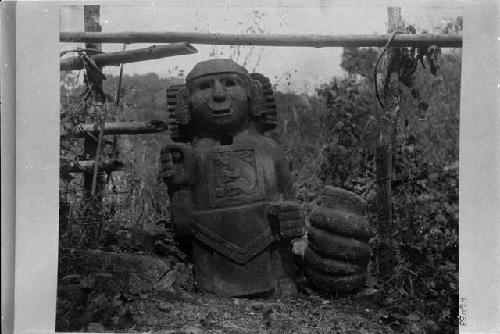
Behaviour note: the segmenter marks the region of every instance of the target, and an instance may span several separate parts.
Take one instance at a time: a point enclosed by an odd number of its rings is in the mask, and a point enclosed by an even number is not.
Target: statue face
[[[211,131],[230,131],[239,127],[247,121],[249,105],[248,91],[249,89],[247,80],[242,76],[236,73],[220,73],[200,77],[192,79],[191,85],[192,119],[201,127]]]

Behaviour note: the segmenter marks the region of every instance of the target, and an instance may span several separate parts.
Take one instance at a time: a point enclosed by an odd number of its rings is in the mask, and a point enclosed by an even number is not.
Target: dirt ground
[[[321,294],[311,289],[305,278],[299,281],[300,294],[296,299],[223,298],[194,291],[191,265],[174,261],[170,264],[162,259],[139,255],[113,253],[91,252],[77,258],[64,257],[68,263],[63,267],[74,274],[59,273],[65,275],[59,280],[56,330],[60,332],[105,332],[109,333],[128,332],[156,333],[160,334],[179,333],[342,333],[350,334],[359,333],[409,333],[414,334],[433,333],[425,322],[414,314],[407,316],[391,312],[382,306],[380,292],[373,288],[367,288],[354,295],[343,297]]]
[[[93,332],[140,332],[162,334],[187,333],[191,334],[206,333],[342,333],[348,334],[383,333],[427,333],[418,319],[392,315],[382,308],[378,307],[370,300],[366,300],[366,294],[362,293],[353,297],[335,298],[317,295],[307,296],[303,294],[296,299],[276,300],[236,298],[221,298],[211,295],[192,292],[184,292],[180,295],[176,294],[150,295],[135,299],[129,303],[130,316],[128,324],[121,319],[118,328],[111,329],[109,325],[105,326],[101,323],[89,323],[80,331]]]
[[[326,299],[319,296],[303,296],[293,300],[258,300],[227,298],[219,298],[212,296],[195,293],[186,293],[181,297],[174,300],[169,300],[168,296],[160,296],[153,298],[147,298],[137,304],[141,310],[135,328],[129,329],[163,334],[172,333],[350,333],[411,333],[411,324],[401,319],[393,318],[382,310],[370,308],[370,303],[363,302],[352,298]]]

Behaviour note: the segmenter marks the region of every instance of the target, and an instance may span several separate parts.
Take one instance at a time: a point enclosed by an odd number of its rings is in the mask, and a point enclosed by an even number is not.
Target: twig
[[[139,224],[145,210],[144,205],[144,201],[143,203],[140,214],[136,221],[135,225],[138,225]]]
[[[104,120],[104,116],[105,112],[101,109],[100,117],[99,122],[100,129],[98,139],[96,153],[94,169],[93,177],[92,181],[91,194],[93,197],[95,194],[96,187],[97,181],[97,176],[99,172],[99,162],[101,154],[101,150],[102,142],[104,134],[104,129],[105,125]],[[105,103],[104,106],[106,105]]]
[[[69,53],[75,52],[77,53],[84,52],[93,54],[97,54],[104,53],[101,51],[96,49],[88,48],[79,48],[75,49],[67,50],[60,52],[59,56],[61,57],[66,54]]]
[[[378,67],[381,60],[383,56],[386,52],[388,48],[394,40],[395,37],[398,32],[399,31],[394,31],[385,45],[383,50],[378,59],[375,66],[373,75],[374,79],[374,85],[376,97],[381,107],[384,108],[384,105],[381,100],[380,97],[378,90],[377,79]]]
[[[104,135],[129,134],[145,134],[162,132],[167,130],[166,122],[158,120],[152,120],[150,121],[118,122],[106,122],[105,125]],[[66,138],[71,136],[71,138],[79,138],[88,135],[92,137],[92,134],[98,135],[99,129],[95,129],[95,123],[79,123],[68,131],[63,130],[60,134],[61,138]],[[96,142],[97,138],[95,138]]]
[[[162,45],[154,45],[149,47],[125,51],[105,53],[87,56],[81,51],[78,56],[68,57],[60,61],[60,70],[64,71],[71,70],[78,70],[85,67],[85,62],[82,58],[86,57],[95,63],[97,67],[118,65],[122,63],[131,63],[148,60],[181,55],[187,55],[197,53],[197,49],[191,45],[186,43],[174,43],[176,44]]]
[[[418,277],[418,275],[414,272],[410,270],[405,267],[400,266],[402,267],[401,268],[415,276]]]
[[[120,66],[120,70],[119,79],[117,87],[115,94],[115,106],[118,107],[120,102],[120,91],[122,82],[123,72],[123,63],[121,63]],[[126,47],[126,45],[124,42],[123,46],[122,51],[125,51]]]

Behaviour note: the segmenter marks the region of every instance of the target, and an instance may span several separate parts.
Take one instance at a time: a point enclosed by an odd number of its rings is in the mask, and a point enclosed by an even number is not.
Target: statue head
[[[191,120],[194,125],[209,131],[230,131],[240,127],[247,123],[252,94],[252,81],[247,70],[233,61],[228,59],[214,59],[198,63],[188,75],[186,79],[187,88],[189,92],[191,108]]]
[[[258,131],[263,132],[275,129],[277,118],[273,92],[269,79],[261,74],[257,73],[249,74],[247,70],[230,59],[213,59],[198,63],[186,77],[186,85],[176,85],[167,89],[167,109],[169,113],[169,123],[170,135],[173,140],[188,141],[202,131],[206,134],[221,135],[225,133],[232,133],[245,128],[251,123],[255,124]]]

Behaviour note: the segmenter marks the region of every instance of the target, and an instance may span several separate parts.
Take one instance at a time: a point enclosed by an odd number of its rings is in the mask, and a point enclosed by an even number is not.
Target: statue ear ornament
[[[260,73],[250,73],[251,81],[251,114],[258,118],[259,127],[262,133],[273,130],[277,127],[277,112],[273,88],[269,78]]]
[[[166,92],[167,102],[167,107],[168,121],[167,119],[169,133],[172,140],[178,142],[186,142],[190,141],[189,128],[189,124],[191,120],[191,116],[189,92],[188,88],[184,83],[179,85],[173,85],[167,88]]]
[[[263,88],[261,83],[257,80],[250,80],[250,114],[257,118],[259,118],[265,112],[266,108],[266,100],[263,93]]]
[[[187,88],[183,88],[178,91],[177,97],[177,105],[175,111],[176,119],[179,124],[184,125],[188,125],[191,120],[191,110],[190,105],[191,105],[189,92]]]

